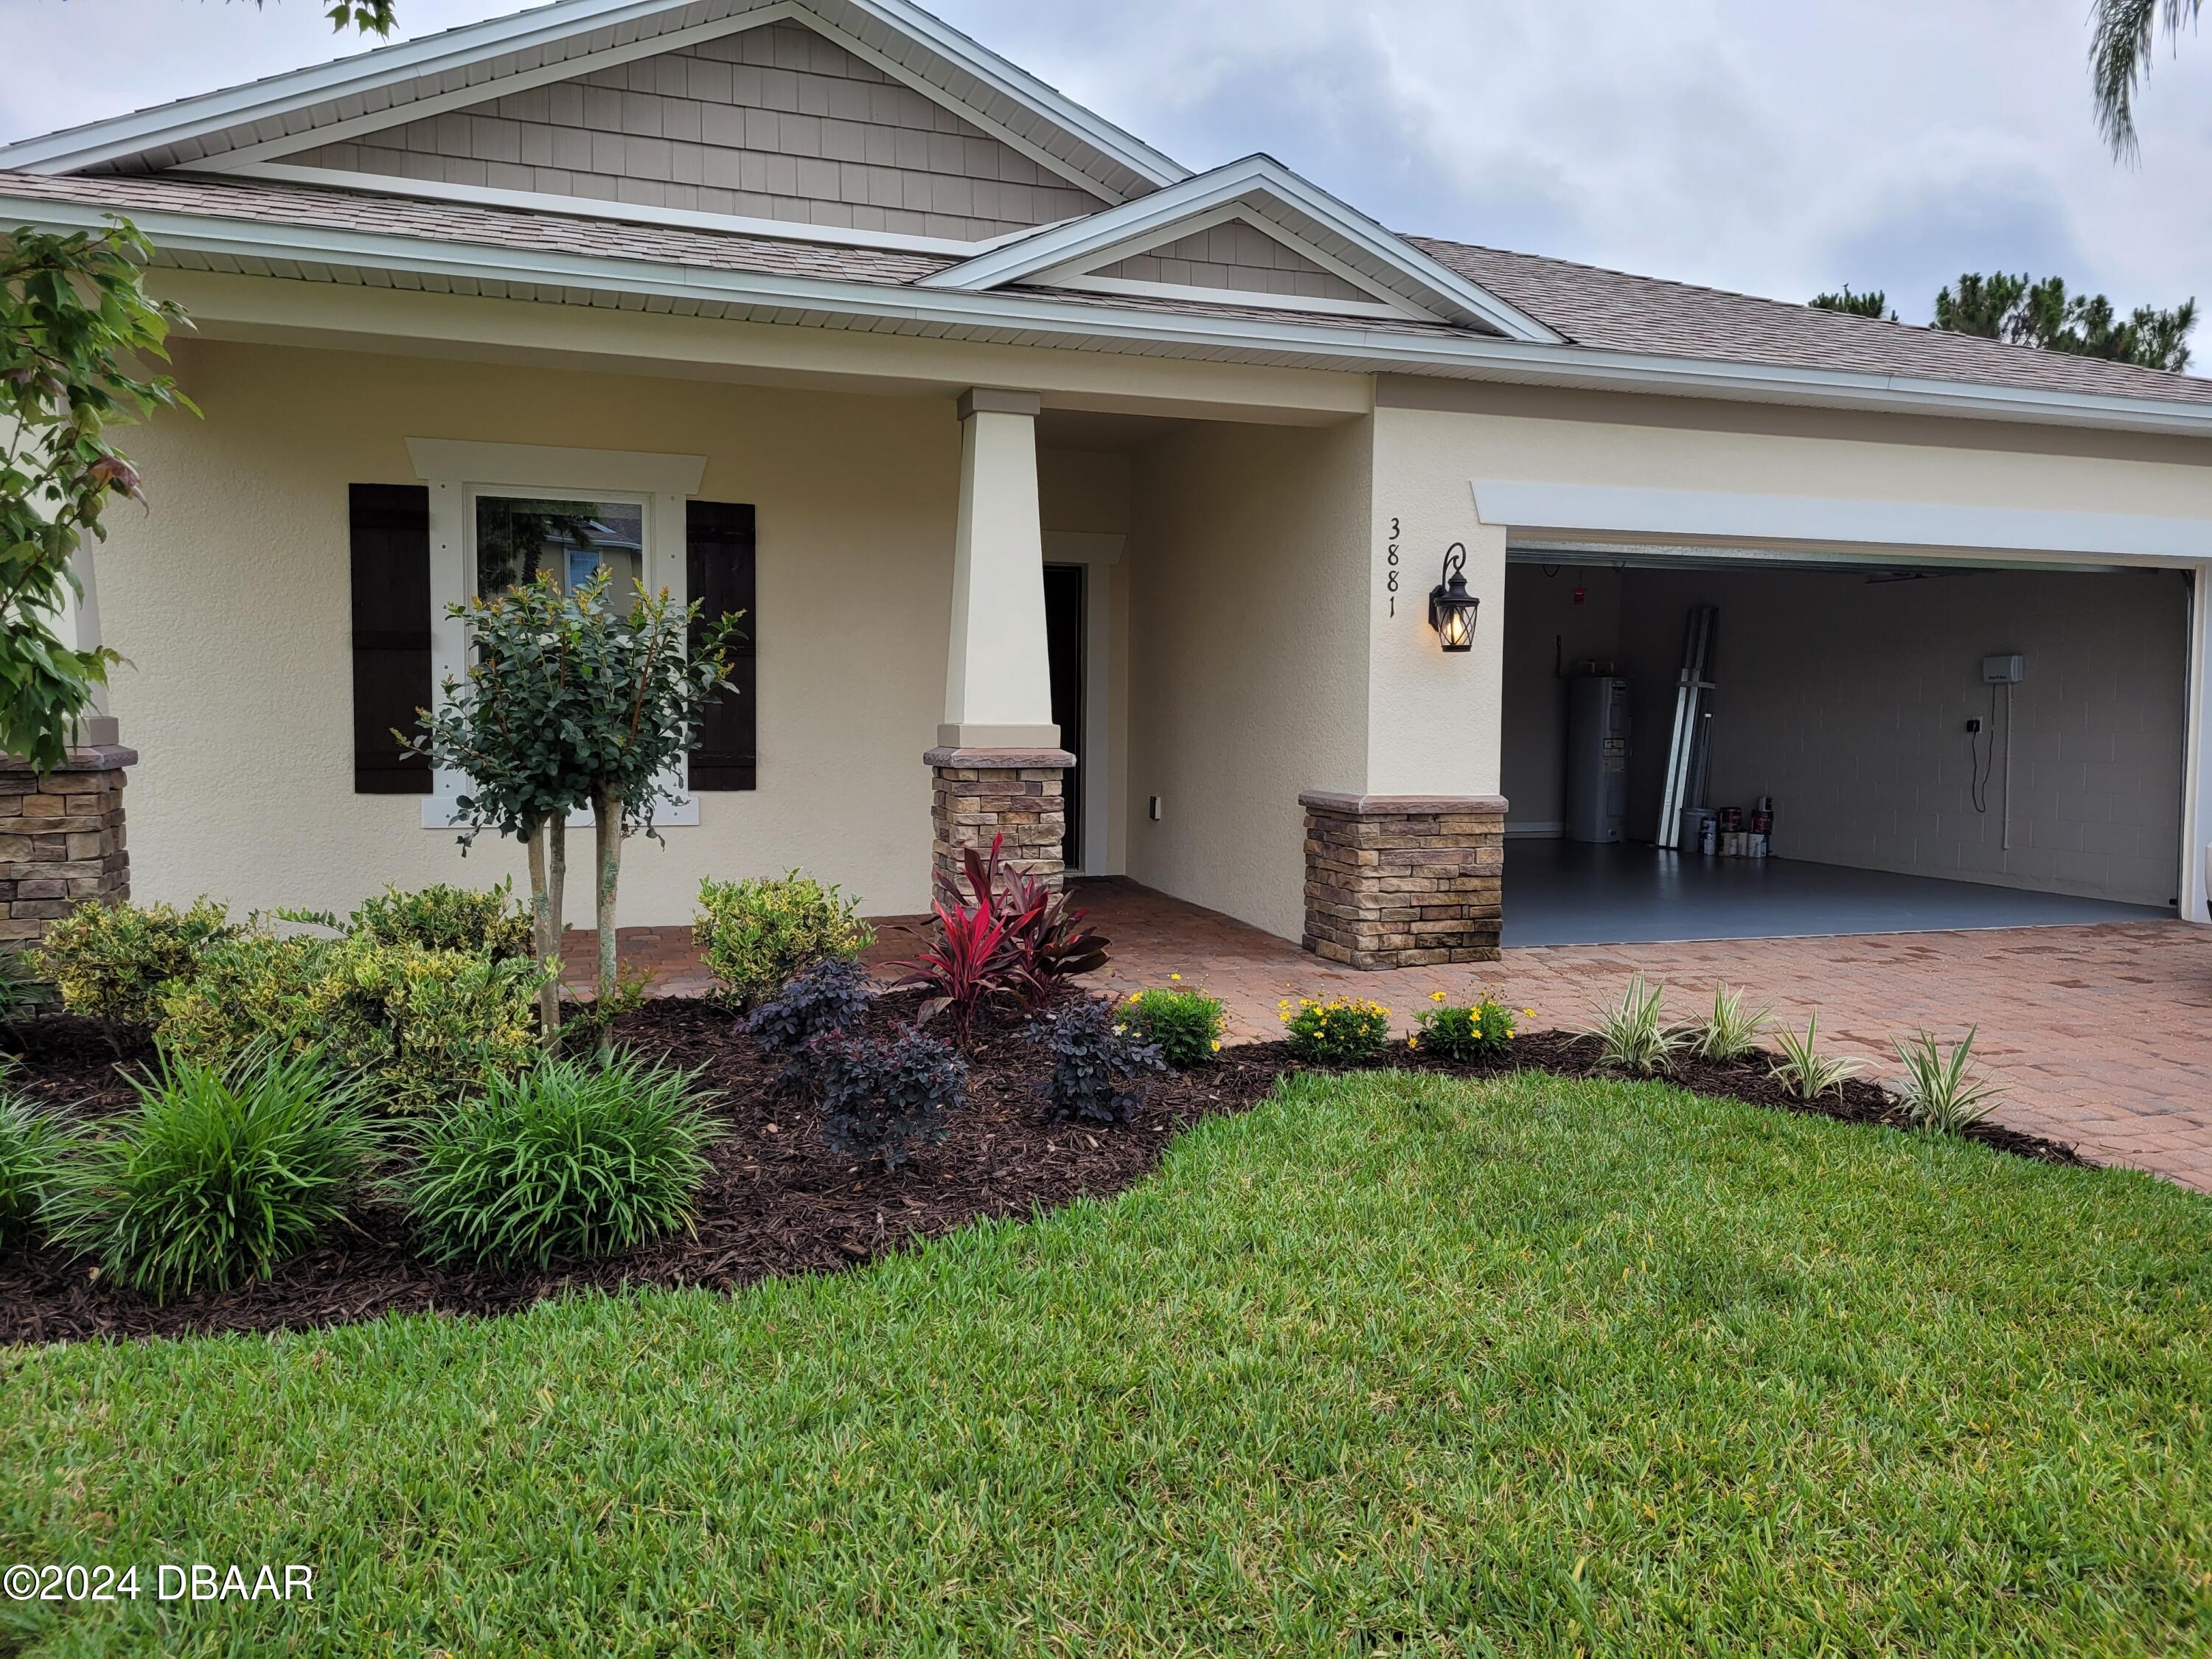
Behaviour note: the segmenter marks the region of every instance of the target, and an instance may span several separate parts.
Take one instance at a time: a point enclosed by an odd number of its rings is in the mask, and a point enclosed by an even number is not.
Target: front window
[[[611,574],[610,599],[619,604],[643,575],[644,510],[641,503],[481,494],[476,501],[477,592],[486,597],[533,580],[547,572],[566,591],[580,587],[601,568]]]

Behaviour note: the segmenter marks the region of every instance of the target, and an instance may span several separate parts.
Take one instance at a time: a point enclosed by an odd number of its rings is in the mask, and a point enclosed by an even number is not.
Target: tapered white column
[[[945,705],[937,739],[941,746],[1042,749],[1057,746],[1060,734],[1051,718],[1035,427],[1040,402],[1034,393],[977,388],[961,395],[962,459]]]
[[[56,632],[64,643],[79,651],[96,651],[103,643],[96,580],[96,560],[93,545],[88,539],[79,545],[70,562],[81,591],[74,591],[64,584],[60,611],[55,620]],[[110,713],[108,688],[102,683],[91,686],[89,705],[79,717],[71,740],[74,746],[112,745],[118,741],[118,723]]]
[[[1061,778],[1074,757],[1061,748],[1051,711],[1035,427],[1041,400],[1034,393],[976,388],[961,395],[962,462],[944,721],[925,760],[933,769],[933,864],[939,876],[957,877],[968,851],[987,852],[995,845],[1007,863],[1054,884],[1061,878],[1065,804]]]

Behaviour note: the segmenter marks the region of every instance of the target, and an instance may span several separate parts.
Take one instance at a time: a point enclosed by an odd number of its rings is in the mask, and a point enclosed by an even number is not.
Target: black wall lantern
[[[1455,543],[1447,550],[1443,563],[1442,578],[1429,596],[1429,623],[1438,634],[1442,649],[1448,653],[1462,653],[1471,650],[1479,599],[1468,592],[1464,574],[1466,551],[1463,543]]]

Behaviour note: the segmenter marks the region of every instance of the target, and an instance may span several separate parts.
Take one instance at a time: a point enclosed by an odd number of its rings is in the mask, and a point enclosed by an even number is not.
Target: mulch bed
[[[100,1283],[89,1262],[47,1250],[0,1255],[0,1344],[325,1328],[402,1311],[496,1316],[571,1291],[650,1285],[733,1289],[768,1277],[844,1269],[984,1218],[1018,1217],[1127,1188],[1155,1168],[1175,1132],[1201,1117],[1248,1109],[1300,1066],[1279,1042],[1227,1048],[1206,1071],[1165,1079],[1130,1124],[1109,1127],[1042,1121],[1038,1112],[1039,1051],[1010,1024],[979,1027],[964,1109],[948,1117],[945,1137],[890,1171],[830,1152],[811,1103],[776,1089],[776,1070],[722,1012],[697,999],[658,999],[620,1020],[617,1037],[643,1054],[699,1069],[728,1133],[712,1150],[714,1171],[699,1196],[696,1232],[606,1259],[512,1274],[442,1269],[410,1255],[404,1214],[391,1202],[373,1203],[343,1231],[263,1282],[162,1307],[123,1287]],[[23,1055],[7,1084],[31,1097],[96,1117],[132,1098],[118,1066],[145,1064],[143,1053],[118,1060],[101,1036],[82,1022],[57,1017],[19,1034]],[[1698,1091],[1856,1122],[1903,1126],[1896,1100],[1876,1085],[1856,1079],[1813,1108],[1789,1100],[1758,1060],[1719,1066],[1689,1060],[1668,1079]],[[1592,1039],[1555,1031],[1519,1036],[1509,1060],[1457,1066],[1397,1048],[1376,1063],[1477,1077],[1533,1067],[1571,1078],[1601,1075]],[[2072,1147],[1984,1125],[1974,1137],[2007,1152],[2056,1164],[2082,1164]],[[884,1027],[912,1016],[914,994],[881,997],[871,1019]]]

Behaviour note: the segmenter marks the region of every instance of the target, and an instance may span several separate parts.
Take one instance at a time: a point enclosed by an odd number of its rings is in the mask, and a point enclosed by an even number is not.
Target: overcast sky
[[[1936,289],[1963,269],[2022,269],[2106,291],[2123,307],[2212,295],[2212,39],[2185,40],[2179,59],[2162,54],[2143,106],[2142,165],[2115,167],[2097,139],[2084,71],[2087,0],[1588,0],[1572,5],[1508,0],[938,0],[939,15],[1194,168],[1263,149],[1395,228],[1526,250],[1796,300],[1837,283],[1885,288],[1906,320],[1925,320]],[[21,137],[325,59],[359,46],[331,36],[313,1],[0,0],[9,73],[0,80],[0,137]],[[398,0],[403,32],[418,34],[518,9],[508,0]]]

